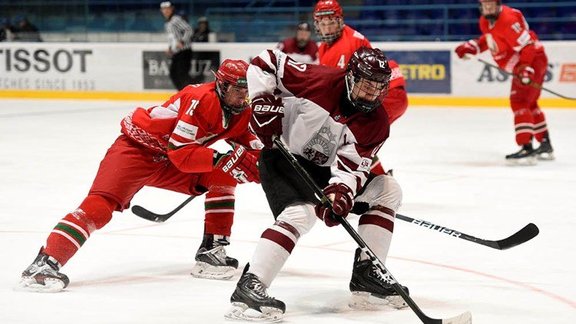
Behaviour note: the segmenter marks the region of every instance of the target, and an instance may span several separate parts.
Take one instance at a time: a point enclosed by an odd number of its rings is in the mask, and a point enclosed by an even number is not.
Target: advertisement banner
[[[163,51],[164,43],[34,43],[0,42],[0,95],[16,97],[38,94],[44,96],[53,95],[64,98],[68,92],[76,97],[101,98],[107,92],[139,99],[144,94],[162,94],[175,90],[169,78],[169,60]],[[475,59],[460,60],[454,52],[459,42],[374,42],[372,46],[384,49],[388,57],[397,61],[406,80],[408,92],[416,97],[428,96],[432,98],[462,99],[483,97],[502,100],[505,104],[510,92],[510,77],[493,67],[488,66]],[[276,43],[194,43],[194,56],[190,73],[196,83],[213,80],[212,72],[224,58],[249,60],[265,49],[275,48]],[[543,42],[548,58],[548,69],[543,86],[566,96],[574,96],[576,92],[576,42]],[[494,62],[488,51],[479,56],[490,63]],[[558,98],[554,95],[544,91],[541,98]]]
[[[509,96],[511,84],[511,77],[497,68],[487,65],[479,61],[475,58],[468,60],[461,60],[453,53],[453,74],[452,78],[453,90],[453,94],[460,96],[495,97],[502,97],[506,98]],[[575,43],[561,42],[549,42],[544,44],[548,60],[548,66],[543,85],[544,87],[559,93],[573,97],[576,92],[576,59],[572,53],[576,48]],[[489,52],[484,52],[479,57],[488,62],[495,64]],[[542,97],[555,97],[555,96],[543,90]]]
[[[49,91],[71,91],[75,92],[106,91],[141,91],[141,63],[140,50],[133,45],[123,44],[58,43],[0,43],[0,90]]]
[[[451,64],[449,51],[385,51],[387,57],[398,62],[403,75],[407,83],[407,91],[411,93],[451,94]]]
[[[174,90],[174,86],[169,77],[170,60],[163,51],[142,51],[143,73],[143,87],[145,90],[152,89]],[[220,63],[220,51],[194,51],[192,57],[192,66],[189,72],[194,83],[202,83],[214,80],[214,76],[212,72],[217,70]]]

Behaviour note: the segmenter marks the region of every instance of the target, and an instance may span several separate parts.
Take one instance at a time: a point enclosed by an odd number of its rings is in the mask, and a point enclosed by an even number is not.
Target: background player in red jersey
[[[349,60],[357,49],[363,46],[367,47],[371,47],[370,42],[359,32],[344,24],[343,11],[338,2],[334,0],[319,0],[315,6],[313,14],[316,33],[320,38],[321,42],[319,49],[320,64],[345,69]]]
[[[277,44],[277,48],[289,56],[296,61],[304,63],[318,64],[318,46],[311,38],[311,31],[310,24],[306,22],[302,22],[297,25],[296,36],[288,38]]]
[[[475,55],[489,49],[494,59],[500,68],[515,75],[512,82],[510,97],[510,103],[514,116],[516,139],[517,144],[521,146],[519,151],[505,157],[509,162],[519,164],[534,164],[537,158],[543,160],[552,160],[554,157],[544,113],[540,109],[537,102],[542,90],[530,84],[542,84],[545,76],[548,60],[543,47],[534,32],[530,30],[525,18],[520,11],[501,4],[500,0],[479,0],[481,16],[479,22],[480,29],[483,35],[477,39],[473,39],[457,47],[455,51],[460,58],[465,58],[469,55]],[[541,144],[537,149],[533,149],[532,142],[533,136]]]
[[[247,91],[246,73],[248,64],[240,60],[225,60],[216,73],[216,81],[208,83],[187,86],[163,104],[146,109],[139,107],[121,121],[122,133],[111,146],[103,159],[88,195],[78,208],[64,217],[48,236],[46,246],[42,247],[36,259],[22,274],[20,285],[25,290],[54,292],[64,289],[69,283],[68,277],[58,271],[78,250],[95,230],[100,229],[110,221],[113,211],[121,211],[127,208],[133,196],[144,186],[151,186],[192,195],[206,194],[205,207],[205,236],[196,256],[197,263],[193,271],[197,276],[221,279],[230,278],[238,265],[238,260],[226,256],[223,246],[228,245],[234,213],[234,194],[236,183],[259,182],[256,159],[262,144],[248,128],[251,112],[247,105]],[[223,154],[208,147],[219,140],[225,140],[235,146],[234,151]]]
[[[381,50],[362,47],[353,54],[346,70],[331,67],[299,63],[292,60],[280,51],[265,51],[252,60],[247,75],[253,110],[251,126],[265,145],[260,158],[259,169],[263,188],[275,220],[274,224],[263,232],[250,262],[246,267],[231,298],[232,309],[226,316],[233,319],[245,319],[253,313],[257,319],[278,320],[285,311],[285,303],[267,295],[266,290],[284,265],[301,236],[307,233],[319,218],[329,226],[339,225],[330,213],[346,217],[353,208],[360,216],[358,232],[384,263],[391,241],[396,211],[401,203],[402,194],[400,187],[393,177],[385,174],[375,175],[370,173],[371,161],[389,135],[391,114],[381,101],[388,88],[391,72],[386,58]],[[375,303],[401,308],[406,306],[401,297],[385,282],[367,256],[356,249],[349,288],[353,295],[350,305],[359,308]],[[288,148],[332,201],[331,209],[319,203],[312,190],[295,173],[290,163],[273,144],[272,137],[281,135]],[[357,204],[363,204],[363,212],[356,211]]]
[[[322,42],[319,48],[319,52],[320,64],[344,69],[355,51],[361,47],[372,47],[368,39],[352,28],[344,24],[343,11],[338,2],[333,0],[321,0],[316,4],[313,14],[315,23],[316,31]],[[393,60],[387,60],[392,71],[389,89],[384,98],[384,105],[390,113],[391,123],[404,114],[408,106],[408,100],[407,93],[405,89],[406,83],[399,66],[397,62]],[[375,158],[371,168],[373,173],[380,174],[386,173],[377,156]]]

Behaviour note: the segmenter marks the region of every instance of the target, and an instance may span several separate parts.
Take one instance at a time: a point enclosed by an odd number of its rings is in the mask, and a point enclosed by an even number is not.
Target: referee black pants
[[[174,54],[171,59],[171,63],[169,72],[170,78],[175,87],[179,90],[192,83],[192,78],[189,73],[190,73],[192,57],[192,49],[186,49],[181,51]]]

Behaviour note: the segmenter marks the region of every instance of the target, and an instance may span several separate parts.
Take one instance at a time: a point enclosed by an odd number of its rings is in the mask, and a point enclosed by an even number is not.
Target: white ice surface
[[[379,153],[386,167],[393,168],[404,192],[404,203],[399,212],[486,239],[502,239],[533,221],[542,232],[532,241],[506,251],[500,251],[434,232],[398,220],[387,266],[400,282],[409,287],[412,297],[427,314],[433,317],[451,317],[469,309],[475,324],[576,324],[576,110],[545,109],[558,161],[541,163],[533,167],[506,167],[503,156],[516,150],[513,137],[512,114],[508,109],[459,109],[431,108],[412,108],[395,124],[390,139]],[[212,281],[193,278],[189,273],[203,230],[203,198],[198,198],[166,223],[157,225],[138,218],[129,211],[114,214],[113,220],[101,231],[96,232],[62,271],[70,277],[71,283],[65,292],[57,294],[38,294],[13,291],[23,269],[32,261],[54,225],[81,202],[90,186],[102,156],[119,132],[119,121],[138,103],[95,101],[36,101],[0,100],[0,269],[0,323],[221,323],[240,271],[232,281]],[[348,285],[355,245],[343,228],[327,228],[319,224],[301,240],[268,293],[287,303],[286,323],[421,323],[411,310],[354,311],[348,308]],[[242,266],[249,261],[260,234],[273,221],[261,188],[253,183],[237,188],[236,216],[229,254],[239,259]],[[167,212],[184,200],[187,196],[152,188],[144,188],[132,201],[157,212]]]

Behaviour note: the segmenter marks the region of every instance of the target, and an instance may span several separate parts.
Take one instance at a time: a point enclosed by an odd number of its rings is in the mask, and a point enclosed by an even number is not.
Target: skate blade
[[[197,278],[209,279],[218,280],[228,280],[232,279],[235,274],[236,269],[234,267],[226,266],[214,266],[204,262],[196,262],[195,266],[191,269],[191,275]]]
[[[537,164],[537,158],[534,156],[530,156],[525,158],[517,159],[506,159],[506,164],[509,166],[532,166]]]
[[[253,309],[249,308],[247,304],[237,302],[233,302],[230,310],[224,315],[227,320],[241,321],[262,322],[281,322],[284,313],[279,309],[271,307],[262,307],[260,308],[262,312],[257,311]]]
[[[13,289],[16,291],[32,292],[43,293],[55,293],[60,292],[64,290],[65,286],[64,282],[57,279],[45,279],[45,284],[41,284],[37,282],[34,278],[22,278],[18,285]]]
[[[408,307],[402,297],[398,295],[388,296],[381,298],[371,294],[367,292],[352,292],[352,296],[349,302],[349,306],[354,309],[363,310],[373,310],[378,309],[384,306],[389,307],[396,309],[402,309]]]
[[[555,160],[555,157],[553,153],[540,153],[539,155],[538,153],[537,159],[541,161],[551,161]]]

